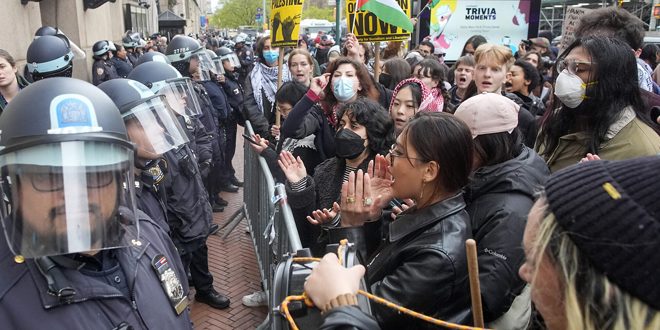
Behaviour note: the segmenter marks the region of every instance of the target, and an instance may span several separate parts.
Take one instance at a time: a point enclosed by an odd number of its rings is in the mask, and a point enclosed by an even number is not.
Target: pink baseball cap
[[[461,103],[455,112],[454,115],[466,123],[470,129],[473,139],[480,135],[506,132],[510,133],[518,126],[518,117],[519,105],[506,97],[496,93],[483,93],[478,95],[471,97]]]

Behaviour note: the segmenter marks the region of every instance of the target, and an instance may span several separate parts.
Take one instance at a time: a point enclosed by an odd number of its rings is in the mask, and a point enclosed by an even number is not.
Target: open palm
[[[286,151],[282,151],[279,158],[278,163],[286,177],[289,182],[294,183],[300,181],[307,176],[306,168],[300,157],[295,158],[290,152]]]
[[[390,200],[394,198],[394,192],[392,188],[393,181],[392,176],[389,170],[389,162],[383,155],[377,155],[375,159],[369,163],[367,171],[371,178],[370,183],[372,196],[376,197],[374,207],[385,208]]]

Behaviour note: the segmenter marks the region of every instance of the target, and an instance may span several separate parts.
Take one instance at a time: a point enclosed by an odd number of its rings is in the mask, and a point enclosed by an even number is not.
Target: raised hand
[[[368,173],[363,173],[361,169],[356,173],[350,172],[348,181],[343,183],[341,197],[341,226],[345,227],[360,226],[368,221],[376,219],[381,215],[382,208],[376,205],[371,189],[371,180]]]
[[[372,195],[374,199],[374,205],[381,209],[386,207],[390,200],[394,199],[394,192],[392,188],[393,181],[391,172],[389,168],[390,164],[389,160],[385,157],[381,155],[376,155],[375,159],[369,162],[367,172],[370,176],[370,187]]]
[[[330,74],[331,73],[325,73],[321,75],[312,79],[310,86],[310,88],[316,95],[320,95],[327,84],[329,80]]]
[[[336,202],[334,202],[331,210],[330,209],[316,210],[312,212],[311,216],[307,216],[307,220],[312,224],[317,225],[321,225],[332,222],[332,221],[337,215],[341,211],[340,205]]]
[[[306,168],[300,157],[295,158],[290,152],[286,151],[282,151],[279,158],[278,163],[286,177],[289,182],[294,183],[300,181],[307,176]]]

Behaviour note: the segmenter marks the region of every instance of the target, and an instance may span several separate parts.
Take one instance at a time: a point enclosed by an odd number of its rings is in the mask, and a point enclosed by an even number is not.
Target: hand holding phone
[[[250,136],[245,133],[243,133],[242,136],[248,141],[253,144],[258,145],[260,144],[256,141]]]

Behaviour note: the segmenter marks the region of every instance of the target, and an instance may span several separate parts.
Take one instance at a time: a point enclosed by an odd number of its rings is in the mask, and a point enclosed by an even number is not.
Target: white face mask
[[[581,104],[584,99],[588,98],[586,95],[586,86],[594,84],[597,82],[584,83],[580,77],[571,73],[567,70],[563,70],[558,76],[556,80],[554,93],[564,105],[570,108],[576,108]]]

